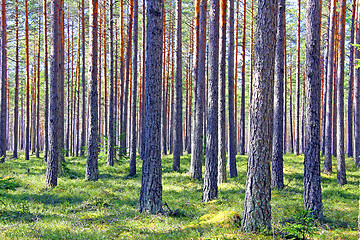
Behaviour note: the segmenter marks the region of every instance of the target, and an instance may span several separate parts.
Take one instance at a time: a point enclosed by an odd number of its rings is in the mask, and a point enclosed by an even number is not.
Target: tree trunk
[[[108,137],[107,158],[107,163],[110,167],[114,165],[115,145],[115,138],[116,138],[114,129],[115,125],[114,118],[114,110],[116,106],[114,99],[114,48],[113,44],[114,40],[113,33],[113,21],[114,23],[113,14],[113,10],[114,4],[112,0],[110,0],[109,4],[110,4],[109,18],[110,24],[109,35],[110,33],[110,75],[109,82],[110,80],[109,87],[110,87],[109,106]]]
[[[132,62],[133,66],[133,77],[132,84],[133,82],[131,98],[132,96],[131,107],[131,120],[130,147],[131,145],[130,154],[130,161],[129,176],[134,176],[136,173],[136,161],[137,139],[136,122],[137,96],[137,69],[138,61],[137,57],[138,53],[138,0],[130,0],[130,9],[133,5],[133,10],[129,10],[134,12],[133,32],[133,58]]]
[[[16,38],[16,53],[15,60],[16,64],[15,69],[15,91],[14,110],[14,126],[13,151],[13,158],[18,158],[18,133],[19,125],[18,114],[19,88],[19,32],[18,11],[18,1],[16,0],[15,3],[15,22],[16,34],[15,32]],[[45,16],[44,19],[46,19]]]
[[[278,1],[278,3],[277,35],[276,44],[274,87],[274,102],[273,137],[273,141],[272,168],[272,187],[280,189],[284,188],[283,175],[283,112],[284,98],[283,94],[284,80],[284,40],[285,18],[285,0]]]
[[[219,184],[223,183],[227,181],[226,172],[226,140],[225,127],[226,123],[225,114],[225,99],[226,65],[226,15],[227,5],[226,0],[220,0],[220,37],[219,42],[220,40],[219,55],[220,60],[219,63],[219,84],[218,89],[219,93],[218,104],[218,182]]]
[[[217,176],[218,174],[218,94],[219,62],[219,0],[211,0],[210,3],[209,37],[209,66],[208,70],[209,72],[207,108],[207,117],[206,140],[206,150],[205,165],[204,184],[202,201],[207,202],[212,200],[218,196]]]
[[[234,54],[229,54],[228,55],[228,92],[229,98],[228,102],[229,112],[229,119],[228,134],[229,138],[228,147],[228,160],[229,164],[230,176],[232,178],[237,176],[236,159],[236,155],[237,151],[236,146],[237,146],[236,131],[236,125],[235,104],[234,99],[235,101],[234,70],[237,71],[237,69],[234,69]],[[229,37],[229,42],[228,53],[234,53],[234,0],[229,0],[229,32],[228,39]]]
[[[329,27],[328,53],[328,59],[326,87],[326,108],[325,131],[325,149],[324,168],[324,172],[331,174],[332,172],[332,107],[333,79],[334,45],[334,34],[335,26],[334,24],[336,8],[336,4],[337,0],[331,0],[331,9]]]
[[[36,157],[39,158],[40,158],[40,142],[39,138],[40,128],[40,66],[41,38],[41,12],[39,9],[38,30],[38,52],[37,57],[38,61],[37,66],[37,86],[36,91],[37,89],[36,96],[37,96],[36,103],[37,106],[36,111]]]
[[[192,135],[191,158],[190,173],[192,179],[200,180],[202,177],[202,170],[204,135],[203,129],[204,115],[204,109],[205,101],[204,103],[205,91],[205,70],[206,38],[206,24],[207,0],[198,0],[196,3],[195,15],[196,21],[195,35],[194,48],[195,52],[194,59],[194,79],[195,83],[194,90],[194,116],[192,129],[193,131]]]
[[[140,132],[140,137],[139,135],[140,144],[139,142],[140,148],[140,158],[143,159],[143,154],[145,150],[144,133],[145,129],[145,107],[146,81],[146,62],[145,64],[146,56],[146,26],[145,22],[146,14],[145,9],[146,11],[145,5],[145,1],[143,1],[142,12],[142,64],[143,68],[142,75],[142,86],[143,86],[141,90],[141,103]]]
[[[99,148],[98,111],[98,96],[97,87],[98,81],[97,77],[98,71],[98,30],[98,0],[90,0],[90,20],[89,24],[90,28],[89,35],[89,57],[90,61],[89,68],[89,95],[88,99],[90,107],[90,119],[88,147],[87,160],[85,178],[90,181],[98,181],[98,156]]]
[[[240,147],[239,152],[240,156],[245,154],[245,59],[246,39],[246,0],[244,0],[243,3],[243,23],[242,44],[242,65],[241,86],[241,96],[240,117]]]
[[[355,81],[354,82],[354,145],[355,153],[354,151],[355,168],[357,169],[359,168],[360,156],[360,83],[358,79],[360,78],[360,68],[355,68],[354,77]],[[357,18],[356,16],[355,35],[355,40],[356,44],[360,44],[360,25],[358,21],[359,21],[359,8],[357,5],[357,12],[356,10]],[[356,49],[355,47],[355,59],[360,59],[360,52],[357,47]]]
[[[28,4],[27,0],[25,0],[25,42],[26,48],[25,46],[26,56],[26,123],[25,144],[25,160],[29,160],[30,142],[30,95],[29,91],[30,83],[29,62],[29,33],[28,12]]]
[[[146,212],[148,211],[152,213],[162,212],[162,198],[161,167],[161,144],[160,140],[161,134],[160,130],[161,122],[161,87],[162,83],[161,76],[162,66],[163,30],[163,13],[164,5],[163,0],[146,0],[147,12],[147,24],[146,71],[146,90],[144,139],[145,147],[142,172],[142,185],[140,195],[140,212]]]
[[[80,152],[80,156],[83,156],[85,152],[86,138],[86,90],[86,86],[85,67],[86,69],[85,62],[86,55],[85,50],[85,43],[86,45],[85,38],[85,13],[84,15],[85,7],[85,0],[82,0],[81,3],[82,7],[81,8],[81,12],[82,32],[82,82],[82,118],[81,135]]]
[[[271,195],[271,191],[270,186],[271,182],[270,165],[272,148],[273,106],[273,97],[274,67],[276,36],[277,4],[275,0],[268,1],[260,0],[258,5],[257,26],[255,36],[254,59],[254,77],[251,107],[250,108],[250,133],[248,165],[242,225],[243,229],[247,232],[252,232],[271,228],[271,207],[270,203]]]
[[[352,6],[351,31],[350,40],[350,44],[349,49],[350,47],[349,66],[349,79],[348,100],[348,110],[347,114],[348,124],[347,153],[348,157],[353,157],[353,98],[354,66],[354,45],[353,47],[354,41],[354,30],[355,10],[356,2],[353,0]]]
[[[63,29],[63,17],[62,19],[63,4],[63,0],[51,0],[51,57],[50,68],[50,107],[49,130],[49,149],[47,163],[45,185],[46,188],[57,186],[57,179],[59,172],[59,163],[62,159],[62,154],[63,140],[61,128],[63,127],[63,95],[63,59],[64,41],[62,27]]]
[[[305,143],[304,176],[304,208],[311,211],[316,218],[322,218],[321,178],[320,175],[320,106],[321,78],[320,49],[321,15],[321,2],[316,0],[307,0],[306,13],[306,34],[305,81],[305,90],[306,94],[305,105]]]
[[[296,73],[296,95],[295,116],[295,129],[294,148],[294,154],[296,155],[300,154],[300,102],[300,30],[301,4],[301,0],[298,0],[298,8],[297,29],[297,52]]]
[[[336,153],[337,159],[337,183],[344,186],[347,182],[346,178],[345,159],[344,136],[344,76],[345,54],[345,29],[346,7],[346,0],[341,0],[340,4],[339,27],[339,39],[340,37],[339,46],[339,57],[337,77],[337,155]]]
[[[1,105],[0,103],[1,108],[0,121],[0,163],[5,161],[7,146],[7,108],[7,62],[6,64],[7,58],[6,48],[7,44],[6,33],[7,29],[6,16],[6,0],[2,0],[1,3],[1,84],[0,99]]]
[[[183,121],[182,112],[182,100],[183,102],[182,95],[183,95],[182,88],[182,0],[177,0],[177,7],[176,12],[177,14],[175,30],[176,28],[176,43],[175,50],[176,54],[175,83],[174,93],[175,97],[174,109],[175,123],[174,140],[173,171],[180,171],[180,157],[182,154],[183,139],[182,130],[182,119]]]

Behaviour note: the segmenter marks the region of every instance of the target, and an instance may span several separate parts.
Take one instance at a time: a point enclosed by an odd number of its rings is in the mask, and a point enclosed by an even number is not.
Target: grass
[[[272,224],[275,230],[271,235],[243,233],[239,227],[239,222],[242,214],[246,176],[247,156],[237,156],[237,164],[239,176],[219,186],[219,198],[209,203],[201,203],[202,183],[190,180],[188,173],[190,156],[186,155],[181,158],[181,167],[179,172],[172,172],[172,156],[164,156],[162,160],[163,174],[163,200],[174,210],[179,208],[179,216],[140,214],[138,201],[141,184],[141,161],[138,161],[138,175],[133,178],[127,178],[129,162],[125,160],[116,163],[115,167],[106,167],[106,157],[101,154],[99,161],[99,182],[88,182],[84,180],[86,158],[66,158],[66,168],[64,176],[59,178],[57,187],[48,190],[44,188],[44,175],[46,166],[41,159],[32,157],[26,162],[22,154],[18,160],[8,159],[0,165],[0,239],[196,239],[282,239],[280,230],[284,222],[290,221],[301,211],[303,204],[303,156],[284,155],[284,174],[285,190],[272,190]],[[324,211],[324,221],[316,224],[314,239],[357,239],[358,193],[359,172],[353,168],[353,159],[346,158],[348,185],[338,186],[336,182],[336,172],[330,176],[322,174],[322,187]],[[332,168],[336,171],[336,165]]]

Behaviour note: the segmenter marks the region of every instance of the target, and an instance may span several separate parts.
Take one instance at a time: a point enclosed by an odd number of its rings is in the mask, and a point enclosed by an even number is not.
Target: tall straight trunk
[[[63,7],[63,0],[51,0],[51,47],[50,78],[50,107],[49,130],[49,149],[47,163],[45,185],[46,188],[57,186],[57,179],[59,172],[59,163],[62,159],[63,137],[60,135],[63,134],[62,128],[63,128],[63,97],[63,59],[64,41],[62,27],[63,29],[63,19],[62,15]]]
[[[176,27],[175,25],[176,33],[175,35],[176,39],[176,44],[175,48],[176,56],[175,80],[175,84],[174,93],[175,97],[174,108],[174,113],[175,119],[174,117],[175,125],[174,138],[173,171],[180,171],[180,157],[182,154],[183,141],[182,126],[183,117],[182,116],[182,100],[183,102],[182,94],[183,96],[182,85],[182,21],[182,0],[177,0],[177,8],[176,15],[177,13],[176,22]]]
[[[359,168],[360,158],[360,83],[358,79],[360,78],[360,68],[355,68],[354,77],[355,81],[354,82],[354,148],[354,152],[355,168]],[[356,44],[360,44],[360,25],[358,21],[360,20],[359,6],[357,4],[356,10],[355,41]],[[356,49],[355,47],[355,54],[354,58],[356,59],[360,59],[360,52],[357,47]]]
[[[133,13],[134,12],[130,11],[129,21],[128,23],[127,42],[126,51],[125,72],[125,77],[123,99],[123,115],[121,133],[123,134],[123,138],[121,141],[121,148],[125,151],[123,152],[127,151],[125,150],[127,146],[127,139],[128,117],[128,103],[129,93],[130,71],[130,67],[132,44],[132,35],[133,17]]]
[[[276,41],[275,64],[274,89],[274,110],[273,129],[273,133],[272,174],[272,186],[276,188],[280,189],[284,188],[283,175],[283,112],[284,98],[283,94],[284,90],[284,43],[285,15],[285,0],[278,1],[277,37]]]
[[[298,0],[298,8],[297,29],[297,52],[296,73],[296,95],[295,116],[295,129],[294,148],[294,154],[296,155],[300,154],[300,30],[301,4],[301,0]]]
[[[345,32],[346,10],[346,0],[340,0],[339,31],[339,39],[340,37],[339,46],[339,56],[337,78],[337,139],[337,183],[344,186],[347,182],[346,178],[345,159],[344,134],[344,76],[345,54]]]
[[[160,130],[161,120],[161,89],[162,81],[161,81],[163,40],[162,37],[164,29],[163,28],[163,14],[164,4],[163,0],[146,0],[147,10],[147,24],[146,71],[146,91],[145,114],[145,126],[144,139],[145,147],[142,172],[142,185],[140,195],[140,212],[147,212],[156,213],[162,211],[162,194],[161,171],[161,144],[160,140],[161,134]]]
[[[205,166],[204,183],[202,201],[205,202],[212,200],[218,196],[218,187],[217,183],[218,171],[218,101],[219,55],[219,0],[210,0],[210,8],[209,31],[209,66],[208,70],[209,72],[207,108],[206,148]]]
[[[324,75],[323,96],[322,105],[322,109],[321,136],[321,152],[324,156],[325,152],[326,132],[326,114],[327,88],[327,77],[328,71],[329,51],[330,47],[329,43],[330,35],[330,21],[331,9],[331,5],[330,3],[328,9],[327,28],[327,32],[326,36],[327,36],[325,48],[324,59]]]
[[[317,0],[307,0],[306,13],[306,35],[305,80],[305,91],[306,95],[305,104],[305,143],[304,176],[304,208],[311,211],[313,216],[316,218],[322,218],[321,178],[320,175],[320,109],[321,75],[320,51],[321,23],[321,2]]]
[[[241,95],[240,116],[240,147],[239,152],[240,156],[245,154],[245,59],[246,39],[246,0],[244,0],[243,3],[243,22],[242,43],[242,62],[241,89]]]
[[[45,97],[44,116],[45,120],[44,121],[44,143],[45,141],[44,148],[44,161],[47,162],[48,153],[49,145],[49,94],[48,73],[48,62],[47,41],[47,0],[44,0],[43,8],[44,28],[44,72],[45,92]]]
[[[257,231],[271,228],[271,207],[270,203],[271,195],[271,184],[270,163],[272,154],[273,100],[274,66],[276,38],[277,1],[273,0],[269,1],[260,0],[258,5],[257,26],[255,36],[254,59],[254,77],[251,107],[250,108],[250,129],[249,154],[246,186],[242,225],[243,229],[247,232]]]
[[[107,159],[107,163],[110,167],[114,165],[115,145],[115,138],[116,138],[114,129],[115,125],[114,118],[114,112],[116,105],[114,99],[114,88],[116,85],[114,86],[114,45],[113,47],[114,42],[114,38],[113,27],[114,19],[113,12],[114,4],[112,0],[110,0],[109,5],[110,3],[109,16],[110,26],[109,30],[110,40],[110,68],[109,87],[110,87],[109,106],[108,136]]]
[[[7,146],[7,89],[7,62],[6,64],[7,59],[7,55],[6,50],[7,42],[6,29],[7,31],[6,14],[6,0],[2,0],[1,3],[1,83],[0,100],[1,104],[0,105],[1,109],[0,120],[0,163],[5,161]]]
[[[70,122],[71,120],[70,111],[70,103],[71,99],[70,95],[72,91],[70,89],[70,80],[71,82],[70,72],[71,72],[72,75],[72,71],[70,71],[70,45],[71,40],[70,33],[70,15],[69,17],[70,11],[68,7],[68,20],[69,22],[67,28],[68,45],[67,48],[67,120],[67,131],[65,143],[65,152],[66,156],[69,156],[70,136],[71,134],[70,128],[71,126]]]
[[[192,179],[200,180],[202,177],[203,146],[204,142],[203,121],[204,123],[204,109],[205,101],[204,103],[205,91],[205,69],[206,25],[206,16],[207,0],[197,0],[195,6],[195,17],[196,25],[195,23],[194,60],[194,79],[195,83],[194,90],[194,101],[193,103],[194,107],[192,133],[191,159],[190,172]]]
[[[162,134],[161,139],[162,154],[167,156],[167,142],[168,144],[167,137],[167,118],[167,107],[168,97],[167,93],[169,82],[168,78],[170,62],[170,45],[171,41],[170,40],[171,36],[170,32],[171,24],[170,25],[169,23],[167,33],[168,31],[168,35],[167,46],[166,43],[166,13],[164,8],[164,19],[163,23],[164,27],[163,40],[163,48],[164,46],[163,55],[163,59],[162,74],[163,78],[162,83],[162,117],[161,130]],[[169,21],[171,23],[171,18]]]
[[[89,57],[90,61],[89,68],[89,94],[88,99],[90,107],[89,122],[90,120],[87,160],[85,178],[90,181],[98,181],[98,156],[99,148],[98,111],[98,93],[97,87],[98,81],[97,77],[98,71],[98,64],[97,66],[98,60],[98,0],[90,0],[90,19],[89,24],[90,28],[89,35]]]
[[[106,32],[107,28],[106,23],[106,5],[107,1],[104,1],[103,8],[103,17],[104,21],[103,34],[103,42],[104,54],[103,52],[104,60],[104,129],[102,134],[106,137],[107,135],[108,137],[108,127],[107,123],[108,119],[107,97],[108,97],[107,94],[107,47],[106,49],[107,43],[107,37]]]
[[[80,152],[80,156],[83,156],[85,152],[86,138],[86,89],[86,85],[85,68],[86,70],[85,61],[86,56],[85,49],[85,43],[86,45],[85,38],[85,13],[84,15],[85,7],[85,0],[81,0],[81,13],[82,39],[82,77],[81,75],[82,81],[82,116],[81,135]]]
[[[131,98],[132,96],[131,107],[131,122],[130,145],[130,162],[129,175],[133,177],[136,173],[136,161],[137,139],[137,131],[136,126],[137,118],[136,120],[137,98],[137,73],[138,57],[137,59],[138,51],[138,0],[130,0],[130,8],[133,8],[133,15],[134,19],[133,20],[133,59],[132,61],[133,67],[132,71],[133,75],[132,83],[133,83],[132,87],[132,91]]]
[[[335,29],[334,34],[335,38],[334,51],[334,59],[333,66],[334,70],[333,83],[333,94],[332,92],[333,97],[333,101],[332,122],[332,155],[336,158],[337,140],[337,110],[336,106],[337,104],[337,73],[339,57],[338,53],[339,43],[339,33],[338,35],[339,27],[339,16],[338,12],[336,12],[335,17]]]
[[[234,77],[234,126],[235,130],[236,146],[236,154],[238,153],[239,135],[239,131],[237,121],[237,95],[237,85],[238,81],[237,77],[238,69],[238,48],[239,42],[238,44],[239,34],[239,11],[240,13],[239,1],[237,1],[236,8],[236,21],[235,26],[236,24],[235,37],[235,58]],[[251,44],[251,48],[250,53],[252,59],[252,42]],[[231,166],[230,164],[229,162],[229,166]],[[230,173],[231,175],[231,170]]]
[[[30,142],[30,95],[29,91],[30,83],[29,60],[29,33],[28,12],[28,2],[29,1],[25,0],[25,41],[26,61],[26,123],[25,144],[25,160],[29,160]]]
[[[234,99],[235,101],[234,82],[234,70],[237,71],[237,69],[234,69],[234,54],[229,54],[228,55],[228,92],[229,98],[228,102],[229,114],[228,137],[229,135],[228,144],[228,160],[229,164],[230,176],[232,178],[237,176],[236,159],[236,154],[237,152],[236,147],[237,143],[236,134],[236,125],[235,104]],[[229,28],[228,37],[229,41],[228,50],[229,53],[234,53],[234,0],[229,0]]]
[[[15,63],[15,89],[14,110],[14,124],[13,128],[14,132],[13,145],[13,158],[18,158],[18,144],[19,122],[18,118],[19,112],[18,108],[19,94],[19,32],[18,11],[18,1],[16,0],[15,3],[15,26],[16,30],[15,34],[16,40],[16,47],[15,52],[16,50]]]
[[[102,12],[104,8],[100,6],[98,16],[99,20],[98,41],[98,74],[98,91],[98,132],[99,142],[101,145],[102,139],[101,140],[102,136],[101,137],[102,131],[102,122],[101,111],[102,113],[101,104],[102,84],[102,55],[103,57],[102,48],[102,22],[103,24]],[[102,2],[105,3],[105,1]],[[91,105],[90,102],[89,105]]]
[[[350,39],[350,43],[349,70],[349,79],[348,100],[348,110],[347,114],[348,124],[347,147],[347,153],[348,157],[353,157],[353,105],[353,101],[354,69],[354,45],[353,47],[354,41],[354,30],[355,10],[356,2],[353,0],[352,7],[351,30]]]
[[[140,142],[140,158],[143,159],[143,154],[145,150],[144,132],[145,130],[145,104],[146,84],[146,62],[145,64],[146,56],[146,26],[145,22],[146,18],[146,12],[145,1],[143,1],[142,12],[142,64],[143,68],[142,75],[142,80],[141,99],[142,105],[141,105],[140,130],[140,134],[139,138]]]
[[[189,47],[188,68],[188,73],[187,94],[187,112],[186,133],[186,146],[185,148],[188,154],[192,153],[191,152],[192,142],[191,132],[192,132],[191,128],[192,110],[192,81],[193,55],[193,49],[194,45],[193,41],[194,29],[190,27]]]
[[[40,128],[40,67],[41,39],[41,11],[39,10],[38,34],[38,52],[37,57],[38,61],[37,66],[37,84],[36,91],[37,89],[36,96],[36,106],[37,104],[36,113],[36,157],[39,158],[40,156],[40,142],[39,138]]]
[[[325,147],[324,170],[325,173],[332,173],[332,110],[333,76],[333,72],[334,50],[334,36],[335,24],[334,24],[336,8],[336,4],[337,0],[331,0],[331,9],[329,27],[328,53],[328,61],[326,81],[326,103],[325,136]]]
[[[220,57],[219,64],[219,84],[218,89],[219,93],[218,102],[218,182],[219,184],[223,183],[227,181],[226,172],[226,142],[225,125],[226,121],[225,116],[225,93],[226,71],[226,13],[227,7],[226,0],[220,0],[220,36],[219,59]]]

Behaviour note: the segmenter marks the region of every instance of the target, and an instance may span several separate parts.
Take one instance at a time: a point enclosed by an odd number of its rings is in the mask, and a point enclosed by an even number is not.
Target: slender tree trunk
[[[339,45],[339,57],[337,77],[338,81],[337,86],[337,155],[336,153],[337,159],[337,183],[344,186],[347,182],[346,178],[345,159],[344,134],[344,76],[345,54],[345,32],[346,10],[346,0],[340,0],[339,31],[339,36],[340,40]]]
[[[86,70],[85,61],[86,56],[85,49],[85,43],[86,45],[85,38],[85,13],[84,15],[85,7],[85,0],[81,0],[81,13],[82,33],[82,83],[82,118],[81,135],[80,152],[80,156],[84,156],[85,151],[86,139],[86,89],[86,85],[85,68]]]
[[[226,71],[226,15],[227,7],[226,0],[220,0],[220,37],[219,42],[220,40],[219,55],[220,60],[219,63],[219,84],[218,89],[219,93],[218,102],[218,159],[218,185],[227,181],[226,172],[226,140],[225,127],[226,123],[225,114],[225,93]]]
[[[333,79],[334,45],[334,34],[335,26],[334,22],[335,18],[336,4],[337,0],[331,0],[331,9],[329,26],[328,59],[327,74],[326,79],[327,77],[326,84],[326,108],[325,131],[325,149],[324,170],[325,173],[332,173],[332,105]]]
[[[137,120],[136,116],[137,102],[137,73],[138,57],[137,59],[138,51],[138,0],[130,0],[130,7],[133,6],[133,10],[129,10],[134,12],[133,33],[133,58],[132,62],[133,66],[133,77],[132,84],[133,82],[131,98],[132,96],[131,107],[131,130],[130,139],[131,137],[130,144],[131,147],[130,152],[130,162],[129,175],[133,177],[136,173],[136,161],[137,139],[137,135],[136,124]]]
[[[206,152],[205,165],[204,184],[202,200],[204,203],[212,200],[218,196],[217,176],[218,174],[218,100],[219,54],[219,0],[210,0],[210,9],[209,32],[209,59],[208,57],[209,64],[208,99],[207,117],[206,140]]]
[[[62,0],[51,0],[51,52],[50,75],[50,107],[49,130],[49,149],[47,163],[45,185],[46,188],[57,186],[57,179],[59,172],[59,163],[62,159],[62,154],[63,140],[61,128],[63,128],[63,95],[63,59],[64,41],[62,27],[63,29],[63,20],[62,13],[64,4]]]
[[[194,115],[192,130],[193,130],[192,137],[191,158],[190,173],[192,179],[200,180],[202,177],[202,170],[204,135],[203,129],[204,115],[204,109],[205,101],[204,103],[205,91],[205,76],[206,32],[206,18],[207,0],[197,0],[195,8],[195,19],[196,19],[194,48],[195,52],[194,59],[194,79],[195,83],[194,90]]]
[[[284,84],[284,40],[285,18],[285,0],[278,1],[277,37],[276,43],[275,62],[274,90],[274,107],[273,138],[272,171],[272,186],[280,189],[284,188],[283,175],[283,111],[284,100],[283,96],[284,88],[283,90]]]
[[[284,74],[283,78],[284,84],[284,92],[283,99],[284,103],[283,114],[283,153],[286,153],[287,151],[287,108],[287,63],[286,38],[286,15],[284,14],[284,57]]]
[[[114,48],[113,44],[114,40],[113,33],[113,24],[114,20],[113,11],[114,4],[112,0],[110,0],[109,5],[110,3],[110,9],[109,13],[110,13],[109,19],[110,23],[109,35],[110,33],[110,75],[109,79],[110,83],[109,82],[110,87],[109,106],[108,137],[107,158],[107,163],[110,167],[114,165],[115,145],[115,134],[114,129],[115,125],[114,118],[114,110],[116,106],[114,99]]]
[[[182,123],[183,119],[182,114],[182,100],[183,102],[182,94],[183,96],[182,85],[182,0],[177,0],[176,23],[175,30],[176,28],[176,44],[175,48],[176,56],[175,81],[174,96],[175,94],[174,113],[175,128],[174,137],[174,146],[173,169],[175,171],[180,171],[180,157],[182,154],[183,141],[182,128]]]
[[[36,106],[37,104],[36,115],[36,157],[39,158],[40,158],[40,142],[39,138],[40,128],[40,67],[41,39],[41,12],[39,8],[39,12],[38,33],[38,52],[37,57],[38,61],[37,66],[37,89],[36,87],[37,92],[36,95],[37,97],[36,102],[37,100]]]
[[[292,84],[292,62],[290,62],[290,88],[289,105],[289,116],[290,134],[290,152],[294,153],[294,141],[293,120],[293,112],[292,97],[292,93],[293,89]]]
[[[163,41],[162,37],[164,29],[163,28],[163,14],[164,4],[163,0],[146,0],[147,10],[147,37],[146,60],[146,91],[145,114],[145,126],[144,139],[145,147],[143,163],[142,185],[140,195],[140,212],[147,212],[156,213],[162,211],[162,194],[161,171],[161,144],[160,140],[161,134],[160,130],[161,120],[161,78]]]
[[[246,39],[246,0],[244,0],[243,3],[243,22],[242,43],[242,65],[241,86],[241,95],[240,116],[240,149],[239,154],[244,156],[245,152],[245,59]]]
[[[250,108],[250,130],[249,153],[246,187],[245,190],[245,198],[242,225],[243,229],[247,232],[259,231],[265,229],[270,230],[271,226],[271,207],[270,203],[271,195],[270,183],[271,185],[270,163],[272,154],[273,98],[274,67],[276,36],[277,1],[273,0],[269,1],[260,0],[258,6],[257,25],[255,37],[254,58],[254,78],[251,107]]]
[[[354,77],[355,81],[354,82],[354,148],[354,152],[355,168],[359,169],[360,157],[360,83],[358,80],[360,77],[360,68],[355,68]],[[360,19],[359,7],[357,4],[355,27],[355,40],[356,44],[360,44],[360,23],[358,22]],[[357,47],[356,49],[355,47],[355,54],[354,58],[356,59],[360,59],[360,52]]]
[[[25,0],[25,37],[26,65],[26,123],[25,144],[25,160],[29,160],[30,142],[30,95],[29,91],[30,83],[29,62],[29,33],[28,12],[28,4],[27,0]]]
[[[349,79],[348,100],[348,110],[347,114],[348,124],[347,147],[347,153],[348,157],[353,157],[353,105],[353,101],[354,69],[354,45],[353,47],[354,41],[354,28],[355,12],[356,0],[353,0],[352,5],[351,31],[350,40],[350,44],[349,49],[350,47],[349,66]]]
[[[86,170],[85,176],[86,180],[93,181],[98,181],[98,156],[99,148],[98,111],[98,93],[97,87],[98,81],[97,77],[98,71],[97,72],[98,64],[98,22],[98,0],[90,0],[90,20],[89,24],[90,28],[89,35],[89,57],[90,61],[89,68],[89,94],[90,116],[89,137]]]
[[[296,155],[300,154],[300,32],[301,4],[301,0],[298,0],[298,8],[297,29],[297,52],[296,73],[296,95],[295,116],[295,129],[294,148],[294,154]]]
[[[145,150],[144,132],[145,130],[145,104],[146,84],[146,62],[145,64],[146,56],[146,27],[145,22],[146,16],[145,9],[145,1],[143,1],[142,12],[142,50],[142,64],[143,68],[142,75],[142,85],[141,100],[142,104],[141,107],[141,111],[140,124],[141,122],[140,131],[140,137],[139,135],[140,141],[140,158],[143,159],[143,154]]]
[[[47,41],[47,0],[44,0],[43,8],[44,24],[44,74],[45,90],[45,94],[44,119],[45,117],[44,124],[44,131],[45,129],[44,136],[45,145],[44,148],[44,161],[47,162],[48,153],[49,149],[49,94],[48,73],[48,62]]]
[[[0,99],[1,105],[0,103],[1,108],[0,121],[0,163],[5,161],[7,146],[7,89],[7,54],[6,50],[7,44],[7,38],[6,34],[7,30],[6,15],[6,0],[2,0],[1,3],[1,84]]]
[[[320,111],[321,73],[320,54],[321,12],[321,2],[316,0],[307,0],[306,13],[306,40],[305,75],[305,90],[306,94],[305,105],[305,142],[304,177],[304,208],[311,211],[316,218],[322,218],[321,178],[320,175]]]
[[[228,102],[229,112],[229,119],[228,134],[229,138],[228,147],[228,159],[230,171],[230,177],[232,178],[237,176],[236,159],[236,154],[237,152],[236,147],[237,143],[236,134],[236,119],[234,102],[235,98],[234,85],[234,70],[237,71],[237,69],[234,69],[234,54],[228,54],[228,92],[229,98]],[[229,0],[229,32],[228,36],[229,40],[228,53],[234,53],[234,0]]]
[[[18,11],[18,1],[16,0],[15,3],[15,23],[16,33],[15,31],[16,39],[16,44],[15,69],[15,90],[14,111],[14,126],[13,151],[13,158],[18,158],[18,127],[19,125],[18,114],[19,88],[19,32]]]

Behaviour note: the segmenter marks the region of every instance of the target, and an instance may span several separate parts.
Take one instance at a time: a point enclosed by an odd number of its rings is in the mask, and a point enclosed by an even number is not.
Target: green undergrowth
[[[32,157],[27,162],[22,154],[18,160],[8,158],[5,163],[0,164],[0,239],[281,239],[289,236],[285,229],[297,229],[296,220],[303,207],[303,156],[284,155],[284,182],[286,186],[283,190],[272,190],[272,224],[274,231],[270,234],[250,234],[242,232],[240,226],[244,198],[247,160],[247,156],[237,156],[237,164],[239,176],[219,186],[219,198],[208,203],[201,203],[202,182],[192,181],[188,175],[190,155],[181,156],[181,167],[179,172],[172,172],[172,156],[164,156],[162,161],[163,173],[163,199],[173,211],[178,209],[178,214],[173,217],[165,206],[163,214],[152,215],[139,213],[139,196],[141,184],[141,160],[138,161],[138,175],[132,178],[127,177],[129,163],[127,159],[116,162],[115,167],[106,166],[106,157],[101,153],[99,161],[99,182],[88,182],[84,180],[86,159],[69,157],[64,165],[64,175],[59,178],[57,187],[48,190],[44,188],[45,172],[46,166],[41,159]],[[348,185],[338,186],[336,182],[336,165],[333,166],[335,173],[330,176],[322,174],[322,187],[324,211],[324,221],[311,223],[311,239],[357,239],[357,230],[359,172],[353,167],[353,159],[346,159]]]

